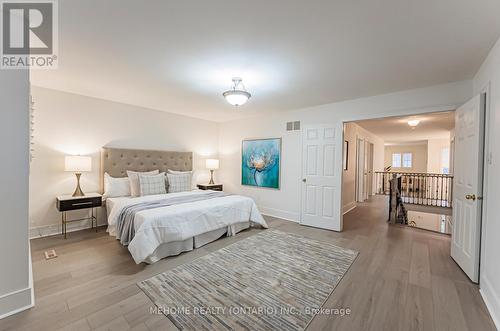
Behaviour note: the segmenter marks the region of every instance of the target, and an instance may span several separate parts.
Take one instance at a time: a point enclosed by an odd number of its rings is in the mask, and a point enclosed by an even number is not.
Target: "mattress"
[[[259,224],[263,227],[268,228],[252,199],[245,197],[232,195],[209,200],[152,209],[139,212],[134,219],[135,235],[128,248],[137,264],[142,262],[153,263],[165,257],[179,254],[202,246],[220,238],[225,235],[231,236],[249,227],[253,224]],[[163,195],[134,198],[128,197],[110,198],[106,199],[106,204],[109,224],[108,231],[110,235],[116,236],[116,228],[117,216],[121,209],[129,205],[146,201],[152,201],[162,199],[176,194],[181,195],[193,195],[206,194],[206,191],[192,191]]]

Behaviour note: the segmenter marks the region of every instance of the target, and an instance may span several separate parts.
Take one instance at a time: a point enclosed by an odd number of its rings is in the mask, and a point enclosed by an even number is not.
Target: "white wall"
[[[194,164],[196,181],[201,182],[208,181],[208,172],[204,168],[204,159],[217,156],[218,140],[217,124],[212,122],[89,97],[36,87],[32,87],[32,93],[35,103],[35,157],[32,164],[30,190],[30,216],[31,236],[46,235],[60,231],[60,216],[55,207],[55,198],[59,195],[72,193],[76,185],[75,174],[64,172],[64,156],[68,154],[92,155],[93,159],[93,172],[82,174],[82,189],[86,192],[97,192],[99,188],[100,148],[106,146],[126,148],[152,149],[194,152]],[[81,226],[76,222],[76,229]]]
[[[384,142],[381,138],[359,126],[355,122],[345,123],[344,130],[344,140],[349,141],[348,166],[347,171],[343,171],[342,184],[342,194],[343,214],[356,206],[356,187],[357,145],[356,140],[357,138],[365,140],[373,144],[374,146],[374,150],[373,171],[383,171],[384,165],[383,152],[384,154]],[[375,190],[375,184],[373,186],[372,184],[373,190]],[[375,183],[375,175],[374,174],[373,179]],[[368,194],[372,195],[373,191]]]
[[[450,138],[445,139],[432,139],[428,140],[428,149],[427,154],[428,152],[427,165],[427,173],[435,173],[437,174],[442,173],[441,169],[443,164],[442,153],[443,149],[450,148]]]
[[[277,114],[271,114],[249,119],[228,122],[220,124],[219,138],[219,152],[221,160],[220,178],[226,189],[231,192],[240,193],[250,196],[254,199],[264,213],[298,221],[300,213],[301,163],[301,141],[299,132],[287,133],[284,127],[287,121],[301,120],[302,125],[328,123],[342,129],[342,121],[353,121],[366,118],[377,118],[389,116],[407,115],[419,113],[452,110],[471,97],[472,85],[470,81],[464,81],[414,90],[399,92],[313,107]],[[282,163],[281,190],[272,190],[241,186],[241,143],[243,139],[256,137],[282,137]],[[338,146],[342,146],[342,135],[337,135]]]
[[[28,234],[28,202],[29,168],[29,89],[28,72],[23,70],[2,70],[0,77],[0,148],[2,152],[2,159],[0,163],[0,207],[2,220],[0,234],[0,318],[16,311],[24,310],[32,305],[32,290],[31,285]]]
[[[425,173],[427,170],[428,154],[427,156],[428,147],[426,142],[421,144],[415,144],[393,145],[385,146],[385,151],[384,163],[385,167],[392,166],[392,153],[412,153],[412,168],[392,167],[391,171],[398,172],[414,172]]]
[[[483,296],[498,329],[500,329],[500,264],[498,258],[498,252],[500,252],[500,220],[497,206],[500,199],[500,160],[500,133],[498,129],[500,126],[500,39],[496,44],[476,75],[473,81],[474,89],[474,95],[478,94],[489,87],[489,119],[487,119],[487,130],[489,143],[484,150],[489,154],[490,161],[486,166],[486,171],[488,178],[484,193],[483,208],[482,241],[482,247],[480,281],[481,292]]]

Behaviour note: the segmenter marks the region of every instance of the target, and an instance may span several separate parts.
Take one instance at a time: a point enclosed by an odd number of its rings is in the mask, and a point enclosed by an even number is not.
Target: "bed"
[[[225,236],[232,236],[243,230],[255,225],[267,228],[267,224],[258,210],[253,200],[247,197],[236,195],[220,195],[213,197],[211,191],[192,190],[192,191],[135,197],[123,197],[107,198],[105,203],[108,220],[108,231],[111,236],[117,236],[117,222],[121,221],[120,214],[125,208],[136,205],[168,200],[187,199],[187,202],[143,210],[135,214],[133,221],[134,235],[127,247],[136,263],[153,263],[165,257],[175,255],[198,248]],[[108,148],[103,148],[101,158],[101,187],[103,187],[104,176],[106,172],[113,177],[127,177],[126,170],[139,171],[149,171],[158,169],[161,173],[168,170],[183,171],[192,171],[192,153]],[[196,201],[189,202],[189,198]]]

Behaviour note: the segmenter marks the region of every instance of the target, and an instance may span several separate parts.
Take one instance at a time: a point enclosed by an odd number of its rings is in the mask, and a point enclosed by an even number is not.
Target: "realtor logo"
[[[25,68],[53,69],[57,68],[57,39],[58,35],[57,16],[57,5],[56,0],[33,0],[29,1],[17,0],[1,0],[1,7],[1,63],[0,67],[3,69],[27,69]]]

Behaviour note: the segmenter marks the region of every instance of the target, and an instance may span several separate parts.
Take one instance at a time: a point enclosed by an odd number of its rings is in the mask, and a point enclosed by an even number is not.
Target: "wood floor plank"
[[[429,250],[427,244],[419,242],[414,242],[412,246],[411,259],[410,267],[409,280],[410,284],[420,286],[429,289],[431,288],[431,278],[429,258]]]
[[[432,279],[434,318],[435,326],[437,330],[449,330],[464,331],[468,330],[467,325],[463,317],[463,313],[457,291],[453,280],[448,279],[438,276],[433,276]]]
[[[448,236],[401,226],[387,225],[387,203],[384,197],[377,197],[362,204],[344,216],[344,231],[340,233],[302,226],[296,223],[265,216],[271,228],[329,242],[339,246],[357,250],[359,255],[340,283],[324,304],[325,308],[350,309],[350,314],[339,316],[322,314],[315,316],[307,330],[494,330],[494,326],[476,285],[472,284],[449,255],[450,240]],[[58,236],[32,240],[33,267],[37,307],[0,320],[0,330],[133,330],[137,331],[176,330],[175,326],[163,315],[151,314],[149,309],[153,304],[135,283],[193,260],[262,231],[257,229],[242,232],[235,237],[223,238],[193,251],[164,259],[152,265],[135,264],[127,250],[101,228],[99,233],[87,230],[71,233],[66,240]],[[56,249],[59,257],[52,260],[44,260],[42,252],[51,248]]]

